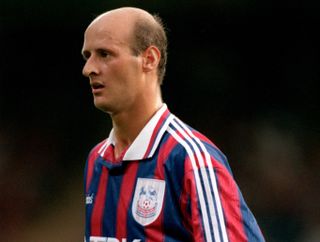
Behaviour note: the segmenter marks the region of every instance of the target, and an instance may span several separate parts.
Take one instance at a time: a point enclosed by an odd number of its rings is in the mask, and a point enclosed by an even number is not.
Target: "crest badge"
[[[138,178],[136,186],[133,200],[132,205],[132,214],[135,220],[140,224],[144,226],[148,225],[155,221],[159,215],[162,209],[165,190],[165,181],[163,180],[144,178]]]

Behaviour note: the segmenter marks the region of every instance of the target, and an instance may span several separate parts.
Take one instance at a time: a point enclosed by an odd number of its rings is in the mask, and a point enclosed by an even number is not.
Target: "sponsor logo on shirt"
[[[156,220],[160,213],[162,209],[165,190],[165,181],[156,179],[138,178],[135,190],[132,206],[132,213],[135,220],[140,224],[144,226],[150,224]]]

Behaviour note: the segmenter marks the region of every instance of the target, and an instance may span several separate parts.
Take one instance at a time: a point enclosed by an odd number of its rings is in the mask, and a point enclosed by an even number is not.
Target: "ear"
[[[158,65],[160,60],[161,54],[158,48],[154,46],[149,46],[143,53],[143,69],[145,72],[149,72],[153,70],[157,70]]]

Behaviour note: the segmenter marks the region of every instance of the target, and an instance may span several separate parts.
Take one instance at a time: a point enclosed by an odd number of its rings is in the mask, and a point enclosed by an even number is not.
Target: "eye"
[[[98,53],[100,57],[105,58],[109,56],[109,52],[106,50],[102,49],[98,49]]]
[[[91,54],[90,53],[89,51],[84,51],[82,54],[83,58],[85,61],[89,59]]]

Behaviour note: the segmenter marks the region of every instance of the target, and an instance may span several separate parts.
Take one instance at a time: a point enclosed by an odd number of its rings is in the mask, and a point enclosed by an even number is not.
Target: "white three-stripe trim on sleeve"
[[[224,242],[228,240],[222,208],[217,186],[216,178],[214,173],[210,155],[203,144],[182,121],[176,119],[171,122],[177,132],[169,127],[168,131],[186,150],[190,159],[194,172],[201,210],[206,240],[209,241],[213,241],[210,228],[211,226],[213,229],[214,241],[218,242],[222,241]],[[196,163],[196,158],[199,162],[200,170],[198,170]],[[207,166],[205,164],[202,153],[204,156]],[[202,177],[203,184],[200,182]],[[222,230],[220,235],[219,228]],[[180,137],[178,133],[180,133],[182,137]],[[217,209],[216,213],[215,205]],[[209,175],[207,172],[208,169]],[[206,194],[207,200],[205,197]]]

